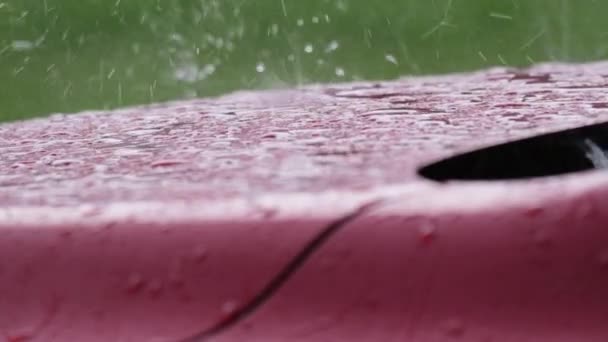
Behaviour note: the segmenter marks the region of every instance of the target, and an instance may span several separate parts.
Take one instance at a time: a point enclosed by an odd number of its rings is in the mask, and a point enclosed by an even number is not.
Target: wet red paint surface
[[[608,273],[605,268],[608,243],[608,175],[598,171],[517,182],[481,182],[437,184],[419,177],[416,170],[425,164],[461,152],[543,133],[606,121],[607,62],[583,65],[543,65],[527,71],[493,69],[470,74],[412,78],[389,82],[315,86],[291,90],[238,93],[219,98],[177,102],[105,112],[88,112],[0,125],[0,331],[7,340],[165,341],[198,340],[239,341],[379,341],[383,340],[434,341],[608,341]]]

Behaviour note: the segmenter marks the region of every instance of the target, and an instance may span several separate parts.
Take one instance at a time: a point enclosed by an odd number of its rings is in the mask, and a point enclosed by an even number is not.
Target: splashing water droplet
[[[256,70],[259,74],[260,73],[264,72],[266,68],[264,63],[263,62],[259,62],[256,66]]]
[[[345,72],[343,68],[339,67],[336,67],[335,70],[335,75],[339,77],[341,77],[345,76]]]
[[[395,56],[391,54],[386,54],[385,57],[386,61],[395,65],[397,65],[399,64]]]
[[[52,122],[60,122],[66,119],[67,115],[62,113],[57,113],[49,116],[48,119]]]
[[[304,48],[304,52],[308,53],[312,53],[314,50],[314,48],[312,44],[306,44]]]
[[[326,46],[325,51],[327,53],[333,52],[339,48],[339,42],[335,40],[333,40]]]

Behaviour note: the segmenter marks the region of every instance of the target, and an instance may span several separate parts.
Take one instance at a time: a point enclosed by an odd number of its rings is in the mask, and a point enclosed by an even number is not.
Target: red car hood
[[[103,112],[88,112],[3,124],[0,128],[0,330],[8,341],[447,341],[459,338],[466,341],[608,341],[608,173],[594,171],[523,180],[434,182],[419,176],[420,167],[452,155],[519,139],[605,121],[608,62],[580,65],[545,64],[527,70],[493,69],[469,74],[408,78],[387,82],[311,86],[300,89],[237,93],[218,98],[182,101]]]

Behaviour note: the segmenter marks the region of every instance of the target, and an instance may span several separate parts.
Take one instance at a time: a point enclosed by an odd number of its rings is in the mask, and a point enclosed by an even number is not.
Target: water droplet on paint
[[[80,206],[79,206],[78,210],[80,214],[84,217],[90,217],[98,215],[101,213],[101,208],[95,205],[91,204],[84,204]]]
[[[179,257],[175,259],[170,267],[169,272],[168,279],[170,283],[174,286],[179,287],[183,285],[184,284],[183,273],[183,262],[182,257]]]
[[[544,208],[540,207],[532,207],[525,210],[525,215],[533,218],[539,216],[544,212]]]
[[[446,335],[453,338],[459,338],[463,336],[465,332],[465,327],[464,322],[458,319],[449,319],[444,323],[444,327]]]
[[[551,236],[550,236],[548,232],[542,230],[538,230],[534,232],[534,236],[533,238],[536,245],[542,248],[547,248],[551,246],[552,242]]]
[[[62,230],[64,231],[60,231],[59,235],[63,238],[66,239],[71,238],[73,233],[73,231],[69,230]]]
[[[162,160],[158,160],[151,163],[150,166],[154,168],[159,167],[169,167],[181,165],[186,163],[186,161],[185,160],[173,159],[160,159]]]
[[[578,219],[587,219],[595,215],[596,211],[594,203],[590,200],[582,200],[577,206],[576,210],[576,214],[575,214]]]
[[[193,249],[192,253],[192,257],[195,262],[200,263],[204,261],[207,257],[208,253],[207,249],[203,246],[197,246]]]
[[[163,289],[163,285],[161,280],[155,279],[157,280],[152,280],[148,285],[147,290],[152,297],[158,297],[161,293]]]
[[[124,157],[133,156],[137,156],[146,155],[150,153],[145,153],[137,149],[129,148],[121,148],[123,149],[118,149],[113,152],[114,155]]]
[[[598,254],[598,261],[600,265],[601,266],[608,269],[608,249],[601,251]]]
[[[231,315],[232,314],[237,310],[238,306],[238,302],[235,300],[228,300],[222,304],[221,310],[223,314],[227,315]]]
[[[34,334],[30,331],[34,329],[28,329],[22,331],[16,332],[12,332],[5,335],[6,339],[7,342],[27,342],[32,340],[34,336]]]
[[[100,139],[96,141],[99,143],[107,144],[111,145],[124,143],[123,142],[123,141],[119,139],[113,138],[100,138]]]
[[[51,162],[50,165],[56,167],[64,167],[76,164],[81,164],[82,162],[81,160],[73,159],[56,159]]]
[[[289,132],[281,131],[275,131],[268,133],[265,134],[260,138],[265,139],[286,139],[291,137],[293,135]]]
[[[437,227],[431,222],[423,222],[419,227],[418,229],[421,241],[424,244],[429,244],[434,241],[437,237]]]
[[[94,166],[94,171],[98,173],[104,173],[108,171],[109,170],[109,166],[100,164],[98,164]]]
[[[127,280],[126,291],[131,294],[132,294],[136,293],[140,291],[144,285],[144,281],[142,276],[138,273],[134,273],[129,276]]]
[[[160,129],[135,129],[127,132],[125,132],[129,135],[134,136],[155,135],[153,134],[158,133],[162,130]]]

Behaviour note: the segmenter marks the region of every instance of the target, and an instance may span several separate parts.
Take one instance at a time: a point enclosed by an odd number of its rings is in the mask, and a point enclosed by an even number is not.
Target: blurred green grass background
[[[0,0],[0,122],[51,113],[107,108],[198,96],[215,95],[239,89],[269,88],[317,82],[394,78],[403,75],[454,72],[504,64],[522,66],[541,61],[587,61],[606,58],[608,54],[608,28],[605,17],[608,12],[608,1],[578,0],[221,0]]]

